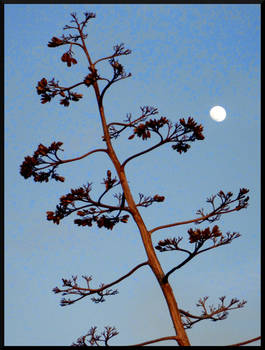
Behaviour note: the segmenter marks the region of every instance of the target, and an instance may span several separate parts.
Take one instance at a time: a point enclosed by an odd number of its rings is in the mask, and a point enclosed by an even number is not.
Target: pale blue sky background
[[[250,204],[248,209],[226,215],[217,223],[223,232],[240,232],[243,236],[230,244],[200,255],[169,278],[180,307],[196,314],[196,302],[200,297],[209,296],[210,305],[218,303],[218,297],[226,295],[229,300],[233,297],[249,301],[243,309],[231,311],[227,320],[217,322],[203,321],[187,331],[192,345],[227,345],[260,335],[260,5],[22,5],[5,5],[5,345],[69,345],[95,325],[102,331],[105,325],[115,326],[120,332],[110,345],[127,345],[173,334],[170,317],[155,278],[146,266],[117,286],[120,294],[108,298],[104,304],[95,304],[88,298],[67,307],[59,307],[61,296],[51,292],[55,286],[61,286],[61,277],[69,278],[73,275],[93,275],[94,287],[101,283],[110,283],[146,259],[139,234],[131,219],[127,225],[119,224],[111,231],[96,228],[80,228],[73,224],[74,217],[68,217],[58,226],[46,220],[45,211],[54,210],[60,196],[89,181],[93,182],[96,195],[107,169],[113,169],[107,158],[101,154],[59,167],[59,174],[66,177],[65,183],[34,183],[31,179],[25,180],[19,173],[19,166],[26,155],[32,155],[39,143],[49,145],[54,141],[63,141],[64,159],[80,156],[95,147],[102,147],[99,117],[93,92],[84,87],[75,90],[85,95],[82,100],[65,108],[56,101],[42,105],[34,87],[41,78],[56,78],[65,86],[81,81],[88,71],[85,58],[75,49],[76,66],[69,68],[59,60],[66,47],[48,48],[47,44],[51,37],[65,33],[61,28],[70,21],[70,13],[75,11],[81,19],[83,11],[96,12],[97,17],[88,24],[87,46],[94,60],[112,53],[113,45],[123,42],[133,53],[121,59],[127,71],[132,73],[132,77],[116,84],[105,96],[105,108],[108,120],[122,121],[128,112],[139,117],[140,106],[149,105],[157,107],[162,115],[175,122],[182,117],[192,116],[204,126],[205,141],[194,142],[187,154],[179,155],[168,145],[128,164],[127,172],[133,194],[165,195],[166,201],[141,210],[148,228],[177,221],[192,219],[199,208],[207,208],[206,198],[222,189],[237,194],[240,187],[250,188]],[[122,137],[114,142],[119,158],[123,159],[146,147],[147,143]],[[183,260],[184,255],[174,252],[158,253],[165,272]],[[158,231],[153,236],[154,245],[162,238],[181,235],[187,241],[188,226]],[[227,119],[220,124],[209,118],[209,109],[215,105],[222,105],[227,111]],[[176,345],[171,340],[158,345]],[[200,228],[209,226],[205,222]]]

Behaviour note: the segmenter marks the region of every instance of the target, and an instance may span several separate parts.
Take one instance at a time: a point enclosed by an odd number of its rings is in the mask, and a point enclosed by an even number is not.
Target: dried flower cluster
[[[84,96],[81,94],[79,94],[75,92],[71,92],[69,88],[64,88],[59,86],[58,82],[55,82],[54,78],[52,80],[48,82],[46,78],[42,78],[38,83],[37,88],[36,86],[37,92],[40,96],[41,94],[41,103],[44,104],[51,101],[51,99],[55,97],[57,95],[59,95],[64,98],[60,100],[60,104],[65,106],[69,106],[70,102],[68,101],[78,101]],[[80,85],[82,84],[77,84]]]
[[[181,125],[176,124],[176,137],[174,134],[175,138],[174,136],[171,141],[177,141],[177,143],[173,145],[172,144],[172,148],[181,154],[183,152],[185,153],[191,146],[186,142],[192,142],[196,140],[202,140],[204,139],[204,135],[202,133],[203,129],[202,125],[196,123],[193,118],[189,117],[187,123],[184,118],[183,118],[179,120],[180,124]],[[183,127],[183,131],[182,131],[181,135],[184,135],[180,138],[179,139],[180,135],[177,135],[177,130],[180,129],[180,125]],[[189,133],[193,133],[187,139],[186,135]]]
[[[103,215],[100,217],[93,215],[94,216],[82,219],[75,219],[73,222],[79,226],[92,226],[92,223],[96,221],[98,228],[104,227],[104,228],[112,230],[115,225],[119,222],[126,223],[128,222],[129,215],[125,215],[118,217],[117,216],[113,217]],[[91,214],[91,212],[87,211],[80,212],[80,210],[77,214],[82,216],[85,215]]]
[[[52,37],[51,41],[48,43],[48,47],[57,47],[63,45],[64,45],[64,41],[56,37]]]
[[[155,248],[161,252],[168,251],[177,250],[186,252],[194,256],[198,254],[202,251],[199,250],[204,244],[207,240],[211,240],[213,243],[213,245],[205,249],[203,251],[211,249],[222,245],[229,244],[234,239],[240,237],[240,234],[236,232],[233,233],[227,232],[225,237],[222,233],[217,225],[216,225],[211,229],[208,227],[202,230],[198,229],[194,229],[190,228],[188,231],[189,239],[189,243],[196,243],[195,248],[193,253],[185,249],[179,248],[179,244],[184,237],[172,238],[167,238],[163,240],[160,240]]]
[[[183,118],[180,119],[179,122],[174,124],[165,117],[161,117],[158,119],[150,119],[146,121],[147,116],[159,113],[155,107],[147,107],[150,109],[144,112],[141,117],[131,122],[131,116],[129,115],[128,119],[128,123],[116,123],[114,122],[109,125],[110,136],[116,138],[120,135],[121,132],[128,128],[133,128],[133,134],[128,137],[129,140],[131,140],[136,136],[145,140],[150,139],[153,133],[158,135],[160,139],[160,142],[157,146],[167,143],[174,143],[171,147],[179,153],[186,152],[190,147],[189,143],[198,140],[203,140],[204,136],[202,133],[203,129],[202,125],[196,123],[193,118],[189,117],[187,121]],[[119,125],[123,127],[121,129],[117,130],[114,125]],[[161,129],[166,126],[166,132],[162,133]]]
[[[179,250],[179,244],[182,239],[184,238],[180,237],[177,237],[179,238],[173,237],[175,238],[167,238],[163,240],[160,240],[155,248],[156,249],[160,251],[160,252],[176,250]]]
[[[212,231],[208,226],[207,228],[203,230],[197,229],[193,230],[191,227],[188,231],[189,237],[189,241],[190,243],[194,243],[200,241],[205,241],[209,239],[214,239],[220,236],[222,236],[222,234],[217,225],[215,225],[212,229]]]
[[[72,57],[73,53],[74,52],[70,49],[62,55],[61,60],[62,62],[66,62],[66,63],[68,67],[71,67],[72,64],[77,64],[77,60],[76,59]]]
[[[145,196],[144,194],[140,193],[139,194],[139,201],[137,205],[137,206],[146,207],[150,206],[151,205],[155,202],[163,202],[165,199],[165,197],[157,194],[152,197],[150,196]]]
[[[118,182],[117,178],[116,177],[112,178],[111,173],[111,172],[109,169],[107,172],[107,177],[103,179],[103,183],[105,184],[106,190],[107,190],[111,189],[114,185],[114,184]]]
[[[139,124],[138,126],[134,128],[134,134],[133,134],[128,138],[131,139],[136,135],[144,140],[146,140],[151,137],[151,132],[155,132],[158,133],[159,129],[163,127],[164,125],[169,124],[169,120],[167,118],[163,117],[159,118],[161,119],[151,119],[144,123]]]
[[[61,219],[75,212],[78,216],[83,218],[73,220],[79,226],[92,226],[93,222],[95,222],[99,228],[105,227],[104,228],[112,230],[113,228],[118,222],[127,223],[129,215],[120,215],[124,207],[117,206],[117,207],[105,205],[100,202],[100,200],[107,191],[114,187],[118,179],[111,179],[111,172],[107,171],[107,177],[104,181],[106,189],[100,197],[99,201],[93,201],[90,196],[91,187],[91,183],[88,184],[76,189],[71,189],[71,192],[61,197],[60,202],[56,207],[56,211],[47,211],[47,220],[52,221],[57,224],[59,224]],[[115,216],[108,215],[115,210],[119,213]],[[77,206],[76,202],[82,202],[86,205]]]
[[[64,177],[58,175],[55,171],[55,169],[60,161],[58,157],[57,152],[59,150],[64,151],[60,148],[63,143],[61,142],[53,142],[48,148],[40,143],[37,149],[34,153],[32,157],[28,156],[25,157],[23,162],[20,166],[20,174],[26,179],[32,176],[35,182],[44,182],[42,181],[48,182],[50,177],[58,181],[64,182]],[[49,171],[45,172],[41,170],[51,166],[53,167]],[[38,166],[47,164],[39,169]]]
[[[96,68],[95,70],[88,74],[84,79],[84,81],[83,81],[86,86],[89,87],[98,80],[100,79],[100,78],[97,73],[97,72]]]

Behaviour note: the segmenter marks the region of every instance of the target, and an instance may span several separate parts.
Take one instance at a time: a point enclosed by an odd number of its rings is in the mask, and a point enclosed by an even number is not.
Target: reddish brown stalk
[[[106,142],[109,156],[115,167],[129,208],[135,222],[139,229],[146,253],[148,258],[148,262],[151,268],[154,273],[163,293],[167,303],[172,321],[176,332],[176,340],[180,346],[189,346],[190,344],[184,328],[182,324],[180,315],[176,301],[171,287],[169,283],[164,283],[163,281],[164,273],[154,250],[150,235],[137,208],[131,193],[126,176],[124,168],[120,163],[112,146],[106,122],[106,120],[97,82],[96,81],[93,85],[96,96],[103,129],[105,142]]]
[[[166,300],[170,314],[176,333],[176,340],[180,346],[189,346],[190,343],[183,326],[177,304],[171,287],[169,283],[164,283],[163,281],[164,273],[154,250],[150,235],[137,208],[130,190],[124,168],[125,164],[121,165],[113,148],[112,145],[105,116],[102,97],[100,93],[97,81],[94,81],[93,85],[98,105],[104,136],[107,147],[107,152],[116,170],[130,211],[137,226],[138,226],[148,259],[148,263],[154,273]],[[91,60],[84,41],[82,33],[78,24],[78,29],[82,40],[83,48],[89,63],[91,72],[95,71],[95,67]]]

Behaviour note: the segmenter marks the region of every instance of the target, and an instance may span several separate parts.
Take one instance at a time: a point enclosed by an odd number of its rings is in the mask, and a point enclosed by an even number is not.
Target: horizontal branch
[[[122,55],[120,54],[114,54],[116,53],[113,54],[109,56],[104,57],[99,59],[94,62],[94,66],[98,63],[104,60],[113,59],[111,58],[117,57]]]
[[[254,338],[253,338],[246,341],[240,342],[235,344],[229,345],[226,346],[239,346],[247,344],[261,339],[261,336],[258,337]]]
[[[64,297],[61,301],[61,305],[63,306],[68,304],[69,305],[74,303],[78,301],[87,296],[98,293],[102,298],[101,292],[114,285],[120,282],[131,275],[132,274],[137,270],[143,266],[148,265],[149,265],[148,261],[146,261],[136,266],[126,274],[114,281],[106,285],[102,284],[100,288],[93,289],[88,287],[89,288],[85,288],[79,287],[76,283],[76,277],[73,277],[73,282],[62,279],[64,284],[63,287],[70,287],[66,289],[60,289],[56,286],[53,290],[54,293],[63,293],[63,295],[76,295],[76,294],[80,295],[77,299],[71,300],[66,300]],[[105,295],[112,295],[117,293],[117,291],[113,291],[110,293],[108,292],[111,292],[107,290]],[[81,276],[84,278],[88,281],[92,279],[90,278],[86,278],[85,276]]]
[[[145,114],[140,117],[129,123],[113,122],[109,123],[108,126],[109,127],[113,125],[123,126],[125,127],[129,127],[134,126],[134,124],[139,122],[141,120],[147,117]]]
[[[132,345],[127,345],[130,346],[141,346],[146,345],[157,342],[168,340],[173,340],[177,341],[177,336],[166,336],[168,337],[163,337],[155,339],[141,343]]]
[[[83,49],[83,47],[80,43],[68,41],[64,41],[63,45],[68,45],[66,44],[73,45],[74,45],[78,46]]]
[[[96,293],[104,290],[105,289],[110,287],[120,282],[131,275],[132,274],[137,270],[143,266],[147,265],[149,264],[147,260],[146,262],[141,263],[136,266],[130,271],[126,274],[121,277],[113,282],[112,282],[108,284],[103,286],[103,287],[96,289],[84,289],[91,292]],[[81,290],[84,288],[80,288]]]
[[[88,152],[85,154],[79,157],[74,158],[67,160],[63,160],[59,162],[61,163],[66,163],[82,159],[94,153],[99,152],[103,152],[108,153],[107,149],[98,149]]]
[[[158,230],[167,228],[176,226],[188,224],[196,222],[203,220],[203,221],[212,216],[213,216],[217,215],[215,211],[213,211],[207,215],[203,216],[202,217],[190,220],[164,225],[159,226],[151,230],[149,230],[150,235],[154,232]],[[235,209],[227,210],[228,211],[219,212],[218,215],[221,214],[225,214],[230,212],[237,211],[236,207]]]
[[[42,170],[48,168],[48,167],[56,165],[57,166],[61,164],[67,163],[75,161],[80,160],[94,153],[99,152],[103,152],[108,153],[106,149],[97,149],[92,151],[91,151],[79,157],[74,158],[66,160],[63,160],[59,159],[58,162],[50,163],[47,164],[49,165],[36,169],[38,170]]]
[[[84,84],[84,82],[79,82],[81,83],[77,83],[69,87],[60,87],[62,86],[59,87],[61,91],[68,91],[76,87]]]

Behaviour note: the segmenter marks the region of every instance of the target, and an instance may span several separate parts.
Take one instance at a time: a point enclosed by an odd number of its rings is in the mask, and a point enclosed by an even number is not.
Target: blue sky
[[[76,65],[69,68],[59,60],[65,48],[48,48],[47,43],[54,36],[60,36],[64,25],[69,24],[71,12],[76,12],[80,19],[85,11],[96,13],[97,17],[89,22],[87,44],[93,60],[111,54],[113,45],[123,42],[133,53],[120,60],[132,77],[117,83],[105,95],[105,109],[108,121],[123,121],[128,112],[136,117],[140,115],[140,106],[149,105],[159,108],[160,116],[165,116],[173,122],[181,118],[191,116],[204,126],[205,140],[193,143],[189,152],[180,155],[166,146],[128,163],[127,173],[133,195],[137,198],[139,192],[149,195],[159,194],[165,196],[166,201],[140,210],[148,228],[194,218],[198,209],[207,207],[206,198],[222,190],[236,193],[244,186],[250,190],[250,203],[247,210],[225,215],[217,224],[223,232],[239,232],[243,235],[229,245],[201,254],[169,278],[180,308],[196,313],[197,299],[207,295],[211,304],[217,304],[219,296],[235,297],[247,300],[245,308],[229,312],[227,320],[217,322],[203,321],[187,331],[192,345],[228,345],[260,335],[260,5],[57,5],[5,5],[5,289],[5,345],[69,345],[95,325],[101,330],[107,325],[115,326],[120,332],[110,345],[129,345],[173,334],[170,318],[157,282],[149,269],[144,267],[117,286],[119,294],[111,297],[101,304],[95,304],[88,298],[67,307],[60,307],[60,296],[51,291],[56,286],[61,286],[61,278],[69,278],[73,275],[93,275],[93,287],[113,281],[146,259],[140,236],[133,222],[117,225],[113,231],[77,227],[69,216],[58,226],[46,220],[46,211],[55,209],[61,195],[88,182],[93,182],[93,192],[96,196],[102,188],[101,183],[107,169],[115,170],[104,155],[96,154],[77,162],[67,164],[59,169],[59,174],[67,178],[64,183],[34,183],[31,179],[25,180],[19,173],[19,166],[26,155],[32,155],[40,143],[48,146],[54,141],[63,141],[64,159],[80,156],[90,150],[102,146],[99,116],[92,90],[82,87],[77,91],[85,95],[82,100],[65,108],[56,101],[42,105],[34,87],[41,78],[54,78],[66,86],[81,81],[87,73],[87,63],[81,53],[75,50]],[[144,142],[121,137],[113,142],[119,158],[124,159],[147,146]],[[153,234],[153,244],[166,237],[183,236],[187,242],[187,231],[191,226],[181,226],[176,228],[158,231]],[[157,253],[165,272],[183,260],[183,255],[174,252]],[[210,118],[209,110],[215,105],[221,105],[227,110],[227,119],[219,124]],[[171,340],[162,345],[176,345]]]

